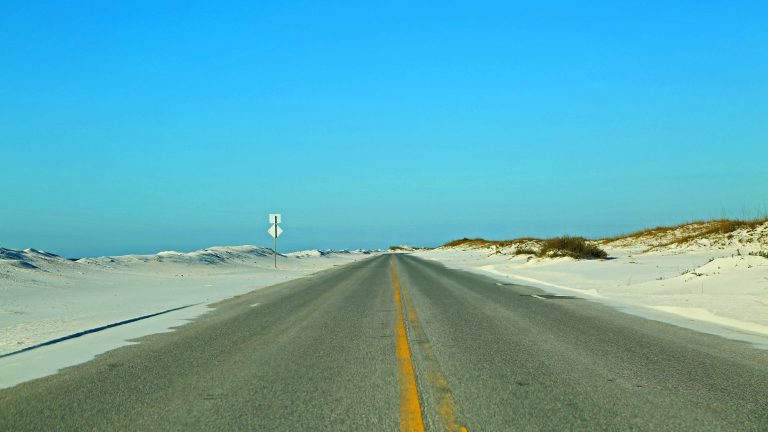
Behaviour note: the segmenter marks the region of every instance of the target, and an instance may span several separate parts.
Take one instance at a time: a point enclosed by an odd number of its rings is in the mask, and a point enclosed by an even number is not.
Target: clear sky
[[[382,247],[400,243],[435,245],[464,235],[503,238],[568,234],[597,236],[701,218],[757,216],[768,209],[768,1],[725,1],[355,2],[281,1],[204,2],[4,1],[0,5],[0,245],[15,248],[33,247],[71,256],[141,253],[229,244],[272,245],[266,232],[268,212],[283,213],[284,249]]]

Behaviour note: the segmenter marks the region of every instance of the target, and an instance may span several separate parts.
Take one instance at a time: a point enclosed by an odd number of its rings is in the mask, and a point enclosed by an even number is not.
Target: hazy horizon
[[[522,237],[548,238],[564,235],[582,236],[593,239],[605,238],[629,233],[659,226],[670,226],[702,220],[719,219],[723,215],[699,218],[691,218],[663,223],[651,223],[627,227],[622,229],[617,225],[604,224],[592,226],[584,226],[580,229],[560,229],[556,227],[527,231],[511,229],[505,226],[489,227],[458,226],[445,232],[454,233],[434,242],[435,235],[421,232],[430,227],[412,227],[404,234],[403,228],[357,227],[350,230],[342,227],[327,227],[316,230],[310,227],[286,227],[285,223],[280,225],[291,234],[280,237],[277,250],[282,253],[316,249],[323,250],[386,249],[390,246],[399,245],[406,245],[418,247],[436,247],[455,239],[480,237],[490,240],[507,240]],[[119,245],[77,244],[65,243],[53,248],[29,244],[8,244],[0,243],[0,247],[15,249],[34,248],[70,258],[76,258],[138,254],[155,254],[162,251],[188,252],[209,247],[251,245],[269,248],[273,246],[271,238],[266,235],[266,225],[262,233],[257,231],[251,235],[234,236],[218,239],[210,238],[206,239],[198,238],[186,242],[145,244],[139,245],[126,242]],[[347,231],[358,234],[360,241],[326,241],[325,238]],[[367,235],[373,232],[379,240],[367,240]],[[756,216],[744,216],[736,218],[750,219]],[[399,238],[403,241],[386,241]],[[615,231],[608,231],[611,227],[616,227]],[[765,213],[754,213],[764,217]]]

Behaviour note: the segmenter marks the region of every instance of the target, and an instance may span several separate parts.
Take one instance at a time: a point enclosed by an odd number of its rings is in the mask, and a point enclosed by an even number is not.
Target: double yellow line
[[[400,393],[400,432],[419,432],[424,431],[424,427],[415,376],[407,335],[400,288],[396,272],[393,264],[392,275],[394,286],[394,294],[397,311],[395,334],[395,353],[398,365],[398,369]]]
[[[437,393],[438,413],[445,431],[469,432],[466,428],[458,424],[453,396],[448,387],[447,380],[431,350],[431,346],[428,341],[407,293],[401,289],[393,260],[391,269],[394,288],[394,295],[397,312],[395,335],[395,352],[398,365],[400,396],[400,432],[419,432],[424,431],[424,425],[416,380],[408,337],[404,305],[407,310],[412,329],[417,333],[417,337],[421,339],[420,348],[426,363],[425,367],[428,380]]]

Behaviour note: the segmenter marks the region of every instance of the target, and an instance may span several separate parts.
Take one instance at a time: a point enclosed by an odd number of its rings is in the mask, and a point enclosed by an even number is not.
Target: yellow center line
[[[403,299],[413,334],[419,341],[418,346],[425,364],[426,377],[435,394],[436,402],[437,400],[439,418],[443,425],[444,430],[450,432],[468,432],[468,429],[460,424],[457,412],[455,399],[449,387],[448,381],[437,360],[410,298],[410,293],[404,289],[402,291]]]
[[[400,394],[400,432],[411,432],[424,431],[424,427],[415,376],[407,334],[399,284],[394,266],[392,272],[394,287],[394,294],[397,311],[395,334],[396,343],[395,351],[398,367]]]
[[[449,388],[448,381],[437,360],[410,298],[409,292],[400,285],[396,271],[396,264],[393,259],[391,269],[394,287],[395,300],[397,307],[396,338],[396,355],[399,369],[400,387],[400,408],[401,431],[424,431],[422,412],[419,402],[419,397],[408,338],[408,322],[413,337],[418,339],[417,343],[426,375],[426,381],[433,390],[439,419],[443,426],[443,430],[447,432],[468,432],[467,428],[462,426],[457,414],[456,404],[453,394]]]

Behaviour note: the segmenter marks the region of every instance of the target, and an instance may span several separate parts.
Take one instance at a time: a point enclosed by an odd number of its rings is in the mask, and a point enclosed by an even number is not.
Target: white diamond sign
[[[267,232],[274,238],[278,238],[282,233],[283,231],[279,226],[275,225],[273,225],[273,226],[269,228]]]

